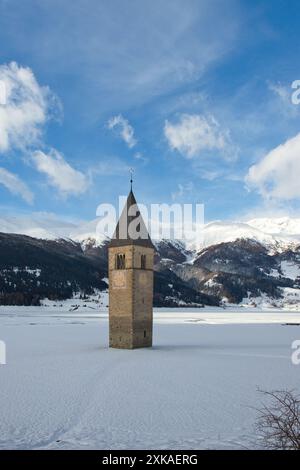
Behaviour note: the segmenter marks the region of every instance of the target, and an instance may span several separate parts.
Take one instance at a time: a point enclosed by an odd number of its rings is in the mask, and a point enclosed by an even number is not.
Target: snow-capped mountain
[[[101,246],[108,241],[108,237],[100,232],[99,232],[97,228],[99,220],[95,219],[87,223],[83,223],[74,228],[71,232],[69,232],[68,238],[69,238],[77,242],[81,243],[83,247],[93,244],[96,246]]]
[[[223,302],[250,304],[264,304],[300,308],[300,219],[264,219],[251,219],[247,222],[212,222],[205,225],[202,245],[194,247],[190,244],[175,240],[154,240],[156,250],[155,261],[155,305],[166,306],[206,304],[213,305]],[[82,223],[73,223],[42,214],[37,214],[32,217],[14,218],[4,217],[0,220],[0,303],[35,303],[44,298],[62,299],[80,293],[89,295],[98,290],[105,289],[108,285],[100,279],[107,278],[107,248],[108,238],[97,232],[98,219]]]
[[[300,218],[280,217],[275,218],[258,218],[252,219],[247,222],[250,226],[254,227],[265,233],[287,237],[291,237],[296,236],[299,241],[300,234]]]
[[[203,243],[195,246],[192,240],[186,243],[180,242],[183,246],[183,249],[199,251],[205,247],[221,243],[233,242],[238,239],[252,239],[270,247],[279,248],[286,248],[292,245],[300,244],[300,218],[294,218],[284,217],[282,218],[258,218],[249,220],[245,222],[227,221],[215,221],[207,223],[199,230],[203,230]],[[52,240],[59,238],[71,239],[80,243],[84,243],[88,240],[94,240],[97,245],[101,245],[107,240],[106,236],[97,230],[99,219],[95,219],[91,221],[77,222],[71,222],[60,219],[50,214],[38,214],[32,216],[14,217],[0,217],[0,232],[5,233],[23,234],[37,238]]]
[[[283,218],[258,218],[243,222],[215,221],[204,225],[203,230],[203,244],[197,247],[198,250],[215,244],[232,242],[238,239],[252,239],[257,241],[262,244],[274,249],[281,250],[300,243],[300,219],[293,219],[287,217]]]
[[[69,238],[69,236],[72,231],[77,229],[77,225],[73,223],[60,219],[50,214],[39,213],[29,216],[21,216],[17,217],[9,216],[0,216],[0,232],[5,233],[18,234],[30,236],[36,238],[52,240],[60,238]]]
[[[85,243],[92,240],[96,245],[102,245],[107,239],[107,237],[97,231],[98,219],[87,222],[71,222],[63,220],[53,215],[49,214],[38,213],[31,216],[24,216],[16,217],[4,216],[0,217],[0,233],[7,233],[25,235],[40,239],[48,240],[65,239],[69,239],[81,243]]]
[[[233,242],[238,239],[253,239],[263,244],[272,246],[278,243],[279,239],[275,237],[270,232],[262,231],[254,226],[252,226],[248,223],[236,222],[225,222],[217,221],[205,225],[204,230],[204,242],[203,247],[207,247],[221,243]],[[284,242],[284,238],[280,238],[280,242]]]

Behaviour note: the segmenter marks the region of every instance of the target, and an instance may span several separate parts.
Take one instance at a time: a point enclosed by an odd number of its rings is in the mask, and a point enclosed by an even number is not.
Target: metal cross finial
[[[130,168],[130,174],[131,176],[130,181],[131,189],[132,191],[133,177],[134,169],[132,168]]]

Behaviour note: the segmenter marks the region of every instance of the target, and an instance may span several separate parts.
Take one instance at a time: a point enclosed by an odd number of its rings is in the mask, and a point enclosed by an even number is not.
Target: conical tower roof
[[[113,236],[109,244],[109,247],[113,247],[135,245],[154,248],[145,224],[139,210],[133,191],[131,188],[127,200],[117,225]]]

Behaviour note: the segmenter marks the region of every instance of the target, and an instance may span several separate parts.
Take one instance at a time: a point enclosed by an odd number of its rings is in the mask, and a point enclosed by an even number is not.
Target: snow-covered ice
[[[258,406],[261,398],[256,388],[266,389],[299,388],[300,367],[291,363],[291,343],[300,337],[300,313],[273,309],[263,311],[251,308],[213,309],[159,309],[154,312],[154,345],[153,349],[127,350],[108,349],[108,317],[104,306],[100,311],[81,306],[75,311],[70,311],[70,305],[65,304],[60,309],[50,305],[43,307],[0,307],[0,339],[5,341],[7,349],[7,364],[0,367],[0,448],[35,449],[128,449],[139,448],[186,449],[254,447],[256,438],[253,427],[256,415],[254,408]]]

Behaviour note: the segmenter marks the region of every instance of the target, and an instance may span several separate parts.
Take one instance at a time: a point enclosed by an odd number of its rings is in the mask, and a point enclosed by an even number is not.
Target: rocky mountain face
[[[199,250],[194,250],[177,241],[171,240],[156,241],[154,291],[154,302],[156,306],[172,307],[177,306],[218,305],[224,303],[283,306],[300,306],[300,243],[294,240],[298,226],[292,225],[293,232],[288,240],[283,238],[278,223],[275,228],[280,232],[281,239],[273,236],[256,237],[256,231],[254,237],[235,237],[227,231],[224,241],[208,245]],[[75,241],[70,239],[62,238],[43,239],[19,234],[0,233],[0,304],[31,305],[38,305],[42,299],[61,300],[77,295],[88,295],[107,290],[107,240],[98,240],[89,233],[90,227],[85,227],[83,236]],[[220,224],[218,223],[212,238],[212,224],[208,224],[207,229],[211,240],[219,240]],[[237,236],[242,231],[239,225]]]
[[[101,290],[107,288],[107,284],[102,280],[107,274],[105,258],[92,256],[89,251],[83,252],[80,244],[65,240],[43,240],[21,235],[0,234],[0,304],[33,305],[39,304],[41,299],[46,298],[53,300],[61,300],[71,297],[76,292],[92,294],[96,288]]]
[[[264,247],[258,243],[251,240],[238,240],[235,242],[225,243],[218,246],[211,247],[204,252],[199,254],[195,261],[195,266],[206,270],[206,275],[199,281],[199,287],[204,292],[212,293],[227,302],[234,303],[251,303],[260,302],[262,297],[267,297],[271,303],[283,297],[283,292],[282,288],[289,287],[293,287],[293,281],[281,275],[281,270],[279,261],[276,255],[269,255]]]
[[[69,240],[48,240],[38,239],[22,235],[0,233],[0,305],[38,305],[42,299],[59,300],[67,299],[79,293],[84,296],[107,290],[107,241],[99,246],[91,239],[82,244]],[[154,302],[155,306],[200,305],[204,304],[218,305],[218,299],[205,293],[195,290],[168,268],[155,272],[155,282]]]
[[[156,270],[161,271],[166,267],[196,291],[218,298],[219,302],[223,302],[237,304],[242,303],[255,305],[262,304],[281,307],[300,304],[300,246],[295,245],[293,249],[289,248],[282,251],[275,251],[255,240],[249,239],[238,239],[234,241],[213,245],[195,253],[180,250],[180,245],[176,244],[171,248],[172,242],[161,242],[157,246]],[[161,252],[165,257],[165,243],[168,247],[168,258],[161,257]],[[183,261],[180,255],[184,253],[185,257]]]

